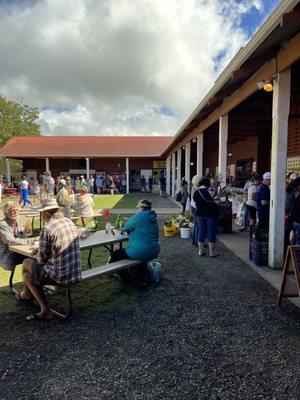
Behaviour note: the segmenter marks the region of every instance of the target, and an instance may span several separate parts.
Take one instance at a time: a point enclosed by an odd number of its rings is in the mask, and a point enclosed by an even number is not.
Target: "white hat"
[[[263,175],[263,179],[268,180],[266,179],[271,179],[271,173],[269,172],[265,172]]]
[[[290,177],[289,175],[290,180],[294,180],[297,179],[297,174],[295,173],[291,173]]]
[[[56,200],[54,199],[47,199],[42,202],[42,208],[38,210],[41,211],[45,211],[55,209],[59,209],[59,206]]]

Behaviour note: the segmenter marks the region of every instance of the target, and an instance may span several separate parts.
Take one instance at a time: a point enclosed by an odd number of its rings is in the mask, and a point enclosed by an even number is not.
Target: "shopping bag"
[[[149,281],[152,283],[159,283],[161,279],[161,263],[152,261],[150,262],[148,262],[148,273]]]

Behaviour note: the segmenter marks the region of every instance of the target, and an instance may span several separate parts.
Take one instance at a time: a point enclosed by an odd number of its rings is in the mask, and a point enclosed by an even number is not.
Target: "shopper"
[[[182,215],[185,212],[186,208],[186,206],[189,194],[188,193],[187,185],[187,181],[183,180],[181,183],[180,196],[180,203],[182,207]]]
[[[28,187],[29,185],[25,174],[24,176],[23,174],[22,178],[21,183],[20,181],[19,187],[21,191],[21,201],[23,201],[23,206],[24,208],[27,204],[28,205],[32,206],[32,203],[29,198],[29,191]]]
[[[300,246],[300,183],[299,185],[295,191],[295,195],[293,203],[291,208],[290,215],[290,219],[293,224],[294,230],[295,228],[296,238],[296,244]]]
[[[102,190],[103,179],[102,179],[101,175],[98,175],[96,179],[96,183],[97,193],[100,194]]]
[[[248,210],[250,218],[250,222],[249,225],[251,226],[255,226],[256,222],[257,204],[257,197],[258,187],[260,183],[260,177],[257,173],[251,177],[251,184],[248,186],[247,193],[246,209]]]
[[[208,241],[209,253],[210,257],[215,257],[220,255],[215,249],[217,226],[217,218],[220,212],[219,207],[209,192],[208,189],[210,185],[210,178],[202,178],[199,183],[199,189],[195,191],[193,198],[195,202],[196,206],[196,217],[198,221],[199,231],[198,240],[199,252],[199,256],[205,255],[204,248],[205,240],[207,236]]]
[[[148,276],[147,261],[152,260],[158,256],[160,250],[159,241],[159,231],[156,212],[152,210],[152,203],[146,199],[142,199],[136,206],[139,212],[130,218],[129,219],[123,218],[125,220],[124,229],[128,234],[129,238],[129,246],[124,249],[119,249],[112,253],[110,262],[114,262],[123,259],[144,260],[145,263],[132,268],[119,271],[119,274],[123,281],[135,283],[140,286],[145,286],[148,281]]]
[[[191,204],[190,202],[191,207],[191,211],[194,217],[194,222],[192,236],[192,243],[194,246],[198,246],[198,237],[199,233],[198,220],[196,217],[196,213],[197,207],[196,209],[196,204],[193,198],[194,194],[198,189],[199,187],[199,183],[201,179],[201,176],[199,175],[195,175],[192,179],[192,186],[193,184],[191,191]]]
[[[257,211],[259,223],[259,228],[266,229],[269,227],[269,218],[270,196],[270,191],[269,186],[271,182],[271,173],[266,171],[263,175],[263,179],[262,183],[258,186],[257,199]]]

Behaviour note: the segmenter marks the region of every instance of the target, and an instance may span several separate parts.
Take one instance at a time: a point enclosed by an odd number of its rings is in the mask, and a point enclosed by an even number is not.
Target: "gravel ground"
[[[108,399],[177,399],[194,400],[216,399],[246,399],[295,400],[300,398],[299,367],[300,310],[285,300],[281,311],[277,306],[277,292],[257,274],[225,247],[220,247],[222,256],[211,260],[207,257],[198,258],[189,241],[178,238],[162,238],[162,249],[160,257],[164,270],[164,278],[160,286],[139,292],[136,307],[125,310],[117,309],[101,313],[76,311],[69,321],[25,322],[23,317],[27,310],[24,306],[18,306],[15,313],[3,316],[0,322],[0,399]]]

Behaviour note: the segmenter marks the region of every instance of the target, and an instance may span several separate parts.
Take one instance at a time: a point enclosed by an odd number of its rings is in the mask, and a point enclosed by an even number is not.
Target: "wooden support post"
[[[185,148],[185,179],[187,182],[189,188],[190,178],[190,171],[191,153],[191,142],[187,142]]]
[[[90,164],[89,160],[90,162],[89,158],[86,158],[86,172],[87,180],[89,179],[90,175]]]
[[[225,115],[220,117],[219,120],[219,141],[218,162],[218,172],[220,180],[221,187],[225,187],[226,185],[227,169],[227,151],[228,129],[228,114]]]
[[[271,169],[271,189],[270,212],[269,237],[269,266],[273,268],[282,268],[284,260],[284,243],[285,225],[284,221],[285,209],[285,195],[286,173],[287,151],[288,129],[288,121],[290,105],[290,87],[291,77],[290,68],[283,72],[279,73],[273,83],[272,131]]]
[[[45,160],[46,166],[45,171],[49,171],[50,169],[49,163],[49,159],[48,156]]]
[[[171,177],[171,159],[169,156],[166,160],[166,191],[167,195],[170,195],[171,193],[171,187],[170,183]]]
[[[178,149],[177,152],[177,167],[176,172],[177,170],[176,183],[176,187],[177,185],[176,191],[178,191],[180,189],[181,185],[181,172],[182,154],[182,149]]]
[[[129,159],[130,158],[126,157],[126,193],[129,194]]]
[[[6,161],[6,177],[8,182],[10,183],[11,181],[11,172],[10,163],[10,159],[7,158]],[[1,198],[0,201],[1,203]]]
[[[176,153],[174,153],[171,155],[172,165],[172,172],[171,187],[171,191],[172,197],[175,197],[175,161]]]
[[[197,175],[199,175],[203,176],[203,133],[198,136],[197,137],[197,163],[196,167]]]

